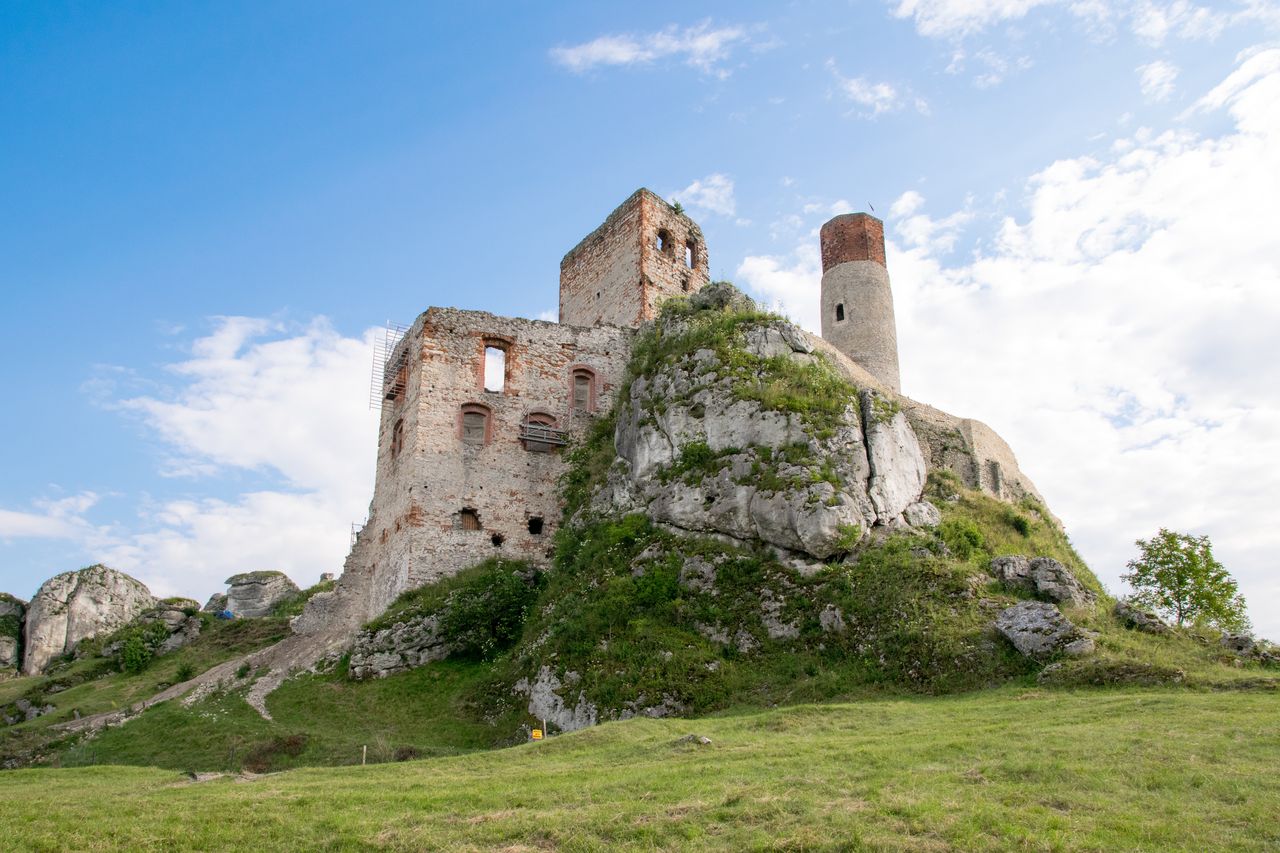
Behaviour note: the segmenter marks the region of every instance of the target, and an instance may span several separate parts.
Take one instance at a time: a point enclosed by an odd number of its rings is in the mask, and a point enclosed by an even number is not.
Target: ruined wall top
[[[701,230],[692,219],[649,190],[641,188],[617,207],[602,224],[565,255],[561,263],[560,322],[575,325],[609,324],[634,327],[656,315],[657,306],[667,297],[695,292],[709,281],[707,248]]]

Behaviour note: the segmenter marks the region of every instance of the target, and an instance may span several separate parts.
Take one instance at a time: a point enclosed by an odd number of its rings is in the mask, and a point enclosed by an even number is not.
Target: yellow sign
[[[539,740],[543,739],[543,730],[536,728],[532,730],[532,740]]]

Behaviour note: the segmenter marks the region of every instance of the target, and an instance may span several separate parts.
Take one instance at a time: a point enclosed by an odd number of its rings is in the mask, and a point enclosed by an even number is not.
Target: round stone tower
[[[893,301],[885,260],[883,221],[864,213],[837,215],[822,226],[820,234],[823,275],[821,286],[821,336],[894,391],[901,391]]]

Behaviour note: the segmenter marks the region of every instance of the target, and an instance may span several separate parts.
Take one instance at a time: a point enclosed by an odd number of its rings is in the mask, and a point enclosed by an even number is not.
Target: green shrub
[[[487,660],[510,647],[519,637],[530,608],[537,596],[538,586],[524,579],[519,572],[525,568],[525,564],[493,558],[470,572],[467,580],[450,594],[442,611],[441,632],[453,645],[455,655],[460,657]]]
[[[196,673],[193,665],[189,663],[183,663],[178,669],[175,676],[175,680],[179,683],[187,681],[194,677]]]
[[[962,560],[968,560],[981,549],[984,543],[984,537],[978,527],[971,519],[954,517],[945,519],[939,527],[938,531],[943,541],[952,552]]]

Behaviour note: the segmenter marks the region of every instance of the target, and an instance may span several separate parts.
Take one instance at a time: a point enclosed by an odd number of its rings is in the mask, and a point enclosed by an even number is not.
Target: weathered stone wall
[[[657,306],[667,297],[695,292],[709,281],[709,267],[705,241],[697,224],[650,191],[641,188],[613,211],[603,224],[567,253],[561,263],[561,323],[586,326],[602,323],[633,327],[655,316]]]
[[[611,407],[630,353],[631,330],[612,326],[578,327],[451,309],[433,308],[421,315],[391,357],[393,365],[402,350],[409,354],[403,389],[384,408],[380,430],[376,486],[369,520],[359,536],[337,588],[344,592],[358,585],[369,604],[360,618],[373,618],[404,590],[446,577],[493,555],[545,564],[561,517],[557,483],[565,468],[561,449],[539,452],[528,447],[547,446],[521,440],[521,428],[532,414],[576,438]],[[486,347],[499,347],[506,356],[502,391],[485,390]],[[484,443],[473,445],[463,439],[462,418],[464,411],[481,412],[487,420]],[[573,376],[584,372],[592,384],[587,407],[574,406]],[[472,514],[475,526],[462,515]]]

